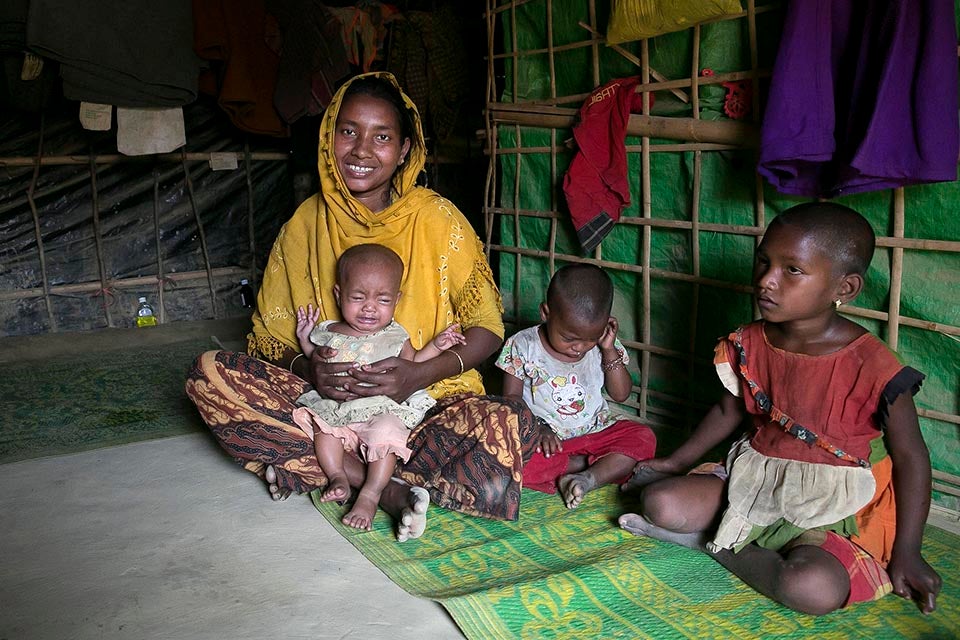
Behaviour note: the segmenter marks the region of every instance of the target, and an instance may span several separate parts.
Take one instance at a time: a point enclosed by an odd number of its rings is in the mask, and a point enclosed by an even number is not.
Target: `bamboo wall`
[[[772,216],[797,201],[775,194],[751,168],[732,188],[752,213],[752,220],[723,223],[703,215],[718,191],[704,195],[705,178],[718,167],[716,157],[740,153],[755,167],[763,83],[769,76],[772,59],[763,60],[758,34],[777,24],[780,3],[761,5],[745,0],[742,14],[725,19],[744,36],[743,67],[703,76],[703,33],[711,23],[691,27],[687,68],[666,76],[650,63],[659,38],[616,46],[605,46],[606,4],[595,0],[488,0],[486,5],[488,74],[486,141],[490,159],[484,208],[486,239],[492,263],[499,267],[508,321],[517,329],[537,322],[534,291],[543,292],[550,274],[563,263],[590,262],[606,268],[618,285],[618,297],[629,299],[629,309],[617,308],[631,358],[635,395],[627,403],[642,419],[680,437],[693,426],[713,399],[703,380],[709,374],[712,343],[702,335],[720,300],[744,311],[734,322],[749,321],[751,288],[748,268],[725,270],[714,255],[704,255],[703,246],[716,246],[716,237],[730,240],[747,259]],[[922,370],[946,357],[945,376],[930,376],[917,401],[923,430],[933,452],[935,513],[956,524],[960,479],[960,425],[957,363],[960,358],[960,331],[955,290],[945,286],[938,307],[954,311],[915,317],[902,311],[905,273],[942,259],[945,274],[957,281],[960,222],[933,238],[908,234],[911,218],[924,215],[933,187],[911,188],[875,193],[850,205],[884,215],[887,234],[879,234],[874,265],[889,272],[884,289],[843,308],[843,312],[879,335],[895,350],[900,349],[904,330],[936,336],[937,352],[927,354],[930,362],[907,362]],[[614,78],[640,74],[640,92],[653,91],[686,109],[687,116],[652,116],[648,99],[641,114],[630,116],[627,145],[634,210],[628,210],[618,223],[619,238],[614,246],[611,234],[589,257],[579,253],[560,186],[563,172],[573,153],[568,142],[578,109],[591,90]],[[747,121],[701,117],[703,95],[726,82],[746,80],[752,84],[752,116]],[[654,205],[651,181],[665,176],[651,169],[660,154],[673,154],[690,173],[681,199],[683,210]],[[657,261],[658,237],[681,235],[691,255],[679,269]],[[685,304],[665,309],[653,300],[658,286],[683,286]],[[581,69],[584,85],[559,80],[575,50],[588,61]],[[662,314],[671,314],[675,325],[685,325],[683,342],[664,338]],[[953,184],[933,193],[955,211],[960,210],[960,190]],[[677,382],[666,392],[650,382],[657,371]],[[542,19],[542,37],[522,39]],[[637,245],[625,252],[623,242]]]

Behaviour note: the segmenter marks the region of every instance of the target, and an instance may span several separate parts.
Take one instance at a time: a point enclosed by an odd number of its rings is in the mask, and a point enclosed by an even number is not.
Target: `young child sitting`
[[[364,397],[342,403],[322,397],[312,389],[298,398],[299,407],[293,413],[294,420],[313,440],[318,461],[329,481],[321,495],[321,501],[342,501],[350,496],[350,487],[343,465],[344,450],[360,454],[367,464],[366,476],[352,509],[341,519],[345,525],[370,531],[381,493],[393,474],[399,456],[405,463],[412,452],[406,447],[408,433],[436,402],[425,390],[419,390],[401,404],[385,396]],[[317,323],[318,313],[311,304],[297,312],[297,334],[303,354],[309,359],[317,347],[329,347],[337,351],[330,361],[354,363],[362,367],[393,356],[419,362],[435,357],[455,344],[464,344],[458,325],[451,325],[418,351],[413,348],[407,333],[392,317],[401,294],[400,287],[404,267],[400,258],[388,247],[365,243],[345,250],[337,264],[337,276],[334,292],[343,320]],[[425,490],[414,487],[410,490],[422,492],[421,498],[429,500]]]
[[[496,365],[504,370],[503,395],[522,398],[539,419],[541,430],[539,446],[523,470],[523,486],[552,494],[558,486],[567,508],[576,508],[589,491],[606,484],[624,482],[637,462],[654,456],[656,440],[650,428],[630,419],[612,414],[602,393],[604,389],[615,402],[625,401],[632,389],[632,380],[626,368],[628,356],[617,338],[618,320],[611,315],[613,287],[609,276],[599,267],[586,264],[564,266],[556,272],[549,283],[546,300],[540,307],[542,324],[519,332],[507,340]]]
[[[921,537],[930,502],[931,469],[913,401],[924,376],[900,362],[883,342],[836,311],[860,294],[876,241],[869,223],[854,210],[834,203],[807,203],[786,210],[771,222],[756,252],[753,279],[762,320],[744,326],[718,342],[714,362],[725,392],[685,443],[669,456],[641,463],[626,488],[642,486],[642,513],[622,515],[619,525],[627,531],[705,551],[754,589],[794,610],[819,616],[854,602],[876,599],[889,592],[917,600],[924,614],[933,611],[942,580],[921,556]],[[725,465],[703,465],[680,477],[702,456],[733,433],[747,415],[751,430],[732,446]]]

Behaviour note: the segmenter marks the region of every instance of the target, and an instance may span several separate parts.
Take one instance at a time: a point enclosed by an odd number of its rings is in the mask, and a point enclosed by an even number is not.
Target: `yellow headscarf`
[[[414,348],[419,349],[450,324],[459,321],[465,330],[479,325],[503,338],[502,304],[479,238],[458,208],[434,192],[415,183],[427,160],[420,116],[409,97],[402,94],[414,124],[414,134],[407,160],[394,175],[394,202],[376,214],[351,195],[339,173],[333,151],[336,119],[346,90],[356,79],[373,76],[384,78],[400,89],[393,76],[383,71],[359,75],[340,88],[322,118],[318,159],[321,192],[304,201],[279,233],[271,253],[260,290],[247,350],[253,355],[278,360],[285,347],[300,351],[295,332],[297,307],[312,303],[320,308],[320,320],[341,318],[333,294],[338,256],[353,245],[374,242],[389,247],[400,256],[406,269],[400,286],[403,293],[394,317],[409,332]],[[431,386],[429,390],[436,398],[464,391],[484,393],[479,374],[474,369]]]

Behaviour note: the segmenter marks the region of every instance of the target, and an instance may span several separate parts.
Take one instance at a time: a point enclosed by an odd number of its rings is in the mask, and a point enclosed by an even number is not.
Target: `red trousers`
[[[630,457],[638,461],[655,457],[656,438],[650,427],[631,420],[621,420],[603,430],[563,441],[563,450],[547,458],[541,452],[535,452],[523,468],[523,487],[546,493],[555,493],[557,479],[567,472],[570,456],[586,456],[588,466],[610,453],[619,453]],[[619,482],[627,481],[629,473]]]

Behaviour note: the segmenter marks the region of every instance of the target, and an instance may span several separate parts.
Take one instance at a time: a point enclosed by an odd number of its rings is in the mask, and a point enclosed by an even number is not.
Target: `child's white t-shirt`
[[[521,331],[507,339],[496,364],[499,368],[523,381],[523,398],[533,413],[547,422],[562,440],[602,430],[622,417],[611,414],[608,404],[602,393],[604,381],[600,349],[595,346],[576,363],[563,362],[550,355],[543,346],[536,326]],[[614,345],[623,353],[624,365],[630,361],[618,339]]]

